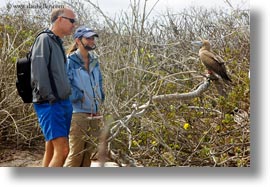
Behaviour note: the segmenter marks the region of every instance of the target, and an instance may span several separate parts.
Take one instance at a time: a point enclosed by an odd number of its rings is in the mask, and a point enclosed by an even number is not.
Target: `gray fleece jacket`
[[[52,33],[44,33],[39,35],[34,45],[33,46],[31,60],[32,60],[31,67],[31,83],[33,90],[33,103],[51,102],[55,102],[57,100],[63,100],[68,99],[71,92],[71,88],[68,79],[66,71],[66,66],[65,61],[66,59],[62,51],[63,47],[62,44],[62,40],[57,36]]]

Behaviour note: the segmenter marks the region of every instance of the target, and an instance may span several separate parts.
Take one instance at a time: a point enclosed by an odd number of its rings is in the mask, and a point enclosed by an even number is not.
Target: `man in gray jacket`
[[[45,146],[45,151],[42,165],[45,167],[61,167],[64,163],[69,151],[68,138],[72,114],[72,106],[69,100],[69,95],[71,94],[71,90],[66,71],[66,56],[62,44],[62,37],[72,34],[75,24],[75,14],[70,8],[61,8],[59,9],[54,9],[51,14],[51,19],[52,27],[46,31],[49,32],[39,35],[33,47],[32,53],[31,76],[31,82],[33,89],[33,101],[38,120],[46,141]]]

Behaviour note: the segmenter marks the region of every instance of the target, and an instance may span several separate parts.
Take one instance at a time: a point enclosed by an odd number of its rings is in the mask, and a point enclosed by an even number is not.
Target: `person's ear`
[[[56,22],[60,22],[62,19],[61,15],[60,17],[59,15],[55,21]]]

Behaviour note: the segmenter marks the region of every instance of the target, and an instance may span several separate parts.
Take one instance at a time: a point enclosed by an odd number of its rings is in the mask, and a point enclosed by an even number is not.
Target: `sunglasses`
[[[76,20],[74,19],[63,16],[61,16],[61,17],[70,21],[71,24],[72,22],[72,24],[76,22]]]

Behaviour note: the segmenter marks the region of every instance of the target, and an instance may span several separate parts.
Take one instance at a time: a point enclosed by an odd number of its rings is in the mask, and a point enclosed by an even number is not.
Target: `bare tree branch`
[[[187,93],[183,93],[179,94],[178,93],[174,94],[170,94],[162,95],[153,96],[152,100],[155,102],[164,102],[174,100],[182,100],[191,99],[195,97],[199,97],[202,93],[206,91],[210,85],[210,81],[208,80],[202,84],[195,90],[191,92]]]

